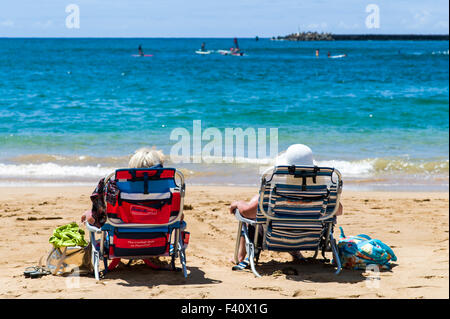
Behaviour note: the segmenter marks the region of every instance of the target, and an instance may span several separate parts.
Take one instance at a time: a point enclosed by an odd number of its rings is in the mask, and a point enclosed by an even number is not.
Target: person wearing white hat
[[[293,165],[300,166],[309,166],[314,167],[316,164],[313,157],[313,153],[311,149],[307,146],[303,144],[293,144],[284,152],[280,153],[275,160],[275,166],[289,166]],[[292,176],[283,177],[285,183],[292,184],[300,184],[301,180]],[[321,182],[326,183],[326,179],[322,177],[317,177],[317,180],[320,184]],[[307,178],[308,184],[312,182],[312,178]]]
[[[314,166],[313,152],[309,147],[303,144],[294,144],[289,146],[286,151],[279,154],[275,160],[275,166],[289,166],[293,165],[300,166]],[[233,214],[237,208],[241,215],[249,219],[256,219],[256,216],[259,198],[259,194],[257,194],[249,201],[234,201],[230,206],[230,213]],[[240,248],[238,256],[239,262],[243,261],[246,255],[244,238],[241,236]],[[302,259],[303,257],[299,251],[294,251],[289,253],[296,259]],[[254,235],[254,227],[249,225],[249,235],[252,239]],[[339,208],[335,216],[342,215],[343,208],[342,204],[339,204]],[[291,183],[297,183],[297,179],[292,179]],[[260,234],[259,239],[263,238],[262,234]],[[262,230],[261,226],[259,229]]]
[[[285,152],[280,153],[277,157],[275,161],[276,166],[286,165],[288,166],[292,165],[307,166],[314,166],[314,162],[312,150],[307,146],[303,144],[294,144],[290,146]]]

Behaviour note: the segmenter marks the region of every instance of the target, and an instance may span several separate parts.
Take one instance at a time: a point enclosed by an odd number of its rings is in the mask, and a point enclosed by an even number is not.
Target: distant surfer
[[[328,52],[328,58],[334,58],[332,59],[341,58],[347,57],[347,54],[344,54],[331,56],[331,54],[332,53]]]
[[[235,36],[234,41],[235,47],[230,49],[231,53],[231,54],[238,55],[242,55],[243,53],[241,52],[239,47],[237,38]]]
[[[144,53],[142,49],[142,45],[139,45],[138,50],[138,55],[140,56],[144,56]]]
[[[318,50],[317,48],[315,53],[316,57],[319,57],[319,48]]]
[[[328,51],[327,55],[329,59],[331,57],[331,53]]]
[[[259,41],[259,37],[257,35],[255,38],[256,41]]]
[[[201,48],[195,51],[196,54],[205,55],[207,55],[211,53],[213,51],[210,51],[206,49],[206,45],[204,41],[203,43],[202,41]]]

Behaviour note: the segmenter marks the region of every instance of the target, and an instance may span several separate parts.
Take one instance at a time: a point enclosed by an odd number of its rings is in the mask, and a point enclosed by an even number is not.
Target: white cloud
[[[354,30],[360,28],[360,25],[358,23],[348,24],[343,21],[340,21],[337,25],[338,28],[348,30]]]
[[[48,20],[46,21],[39,21],[34,24],[37,28],[46,29],[52,26],[53,25],[53,21],[52,20]]]
[[[427,24],[431,15],[430,11],[426,9],[424,9],[414,14],[414,19],[417,25],[423,25]]]
[[[299,26],[302,32],[303,31],[324,31],[326,30],[328,26],[327,23],[323,22],[319,23],[317,23],[303,24]]]
[[[1,21],[0,24],[1,27],[12,27],[14,26],[14,22],[12,20],[8,19],[8,20]]]
[[[434,27],[440,29],[448,29],[449,27],[449,22],[448,20],[446,21],[440,21],[434,24]]]
[[[419,30],[427,30],[428,32],[433,31],[431,32],[447,33],[448,27],[448,20],[441,20],[442,16],[436,10],[422,9],[410,9],[410,15],[411,19],[408,20],[402,19],[401,22],[406,28],[415,32]]]

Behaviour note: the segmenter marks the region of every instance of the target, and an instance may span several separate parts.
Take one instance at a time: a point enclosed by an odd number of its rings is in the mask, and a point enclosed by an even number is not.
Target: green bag
[[[84,247],[88,245],[88,244],[84,237],[85,232],[78,227],[77,223],[73,222],[70,224],[65,225],[57,228],[53,231],[53,235],[50,237],[49,241],[55,248],[66,247],[76,247],[74,246]]]
[[[72,223],[58,227],[54,230],[52,235],[48,241],[54,246],[47,257],[46,266],[53,275],[66,275],[73,274],[84,275],[92,272],[91,253],[91,247],[85,239],[84,237],[85,233],[74,221]]]

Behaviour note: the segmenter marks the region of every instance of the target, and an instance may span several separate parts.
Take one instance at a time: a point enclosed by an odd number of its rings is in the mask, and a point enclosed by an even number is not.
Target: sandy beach
[[[249,187],[188,186],[185,203],[193,208],[184,212],[191,238],[187,253],[189,277],[185,280],[180,272],[153,271],[139,261],[129,267],[122,265],[98,283],[92,276],[79,278],[79,288],[68,288],[71,278],[48,276],[37,279],[24,278],[23,271],[26,267],[36,265],[48,252],[51,247],[48,241],[54,228],[73,221],[79,222],[79,216],[85,210],[90,208],[91,187],[56,187],[0,188],[0,239],[0,298],[277,298],[449,298],[449,277],[448,224],[449,194],[442,192],[343,192],[344,215],[339,218],[338,225],[344,228],[346,235],[354,235],[362,233],[381,240],[392,247],[398,258],[391,271],[380,272],[379,288],[375,288],[366,280],[369,274],[362,271],[346,270],[336,277],[333,267],[316,261],[293,262],[288,254],[262,252],[258,268],[263,278],[255,278],[250,271],[232,272],[230,259],[233,255],[237,223],[228,212],[228,204],[235,199],[250,199],[257,189]],[[335,237],[340,234],[336,228]]]

